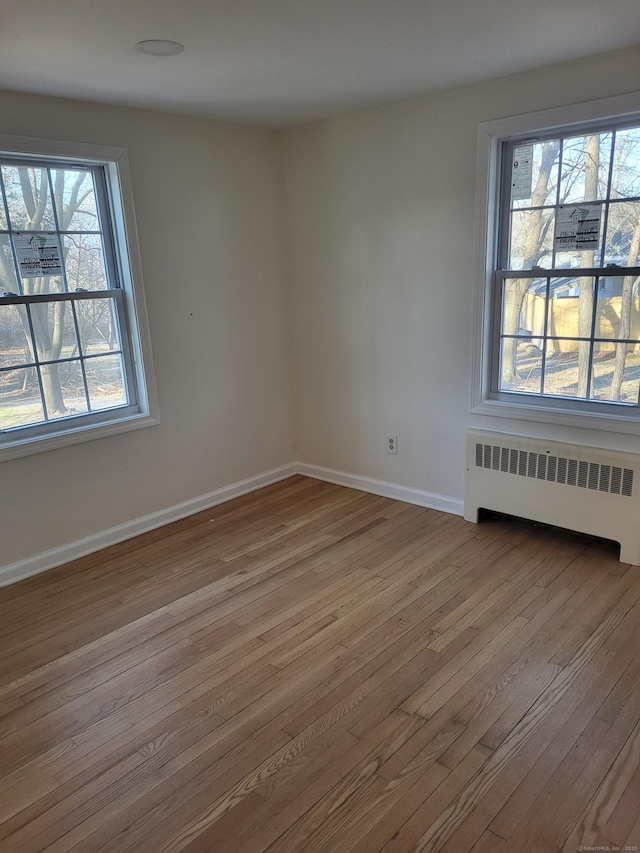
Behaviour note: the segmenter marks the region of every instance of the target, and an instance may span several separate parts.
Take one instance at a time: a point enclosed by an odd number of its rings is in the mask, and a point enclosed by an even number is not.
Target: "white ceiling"
[[[635,44],[640,41],[640,0],[55,0],[2,0],[0,11],[0,88],[71,97],[281,126],[352,109],[440,90]],[[156,38],[177,40],[185,45],[185,53],[171,57],[144,56],[133,49],[139,40]]]

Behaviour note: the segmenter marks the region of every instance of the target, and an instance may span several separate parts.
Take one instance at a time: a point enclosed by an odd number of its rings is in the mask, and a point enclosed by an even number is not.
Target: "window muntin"
[[[640,384],[640,124],[619,128],[609,127],[502,143],[502,194],[498,233],[498,266],[494,282],[494,332],[491,356],[491,396],[496,399],[598,410],[614,407],[638,407]],[[566,217],[570,204],[599,210],[600,227],[597,241],[587,249],[563,249],[553,244],[557,216]],[[532,147],[531,195],[527,199],[511,197],[513,151],[528,142]]]
[[[122,289],[112,221],[112,206],[106,165],[62,161],[47,157],[0,156],[0,445],[127,418],[140,412],[138,384],[131,351],[126,295]],[[25,256],[25,245],[33,246],[33,258]],[[24,262],[34,259],[34,267]]]

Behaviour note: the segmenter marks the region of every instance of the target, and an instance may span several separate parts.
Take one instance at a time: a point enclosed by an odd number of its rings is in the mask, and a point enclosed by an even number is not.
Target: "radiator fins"
[[[634,470],[583,460],[572,459],[536,452],[479,443],[475,444],[475,457],[476,467],[483,468],[520,476],[630,497],[632,497]]]

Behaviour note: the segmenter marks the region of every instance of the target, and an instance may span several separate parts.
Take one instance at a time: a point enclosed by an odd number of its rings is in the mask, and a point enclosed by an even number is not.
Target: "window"
[[[576,423],[561,413],[640,422],[640,115],[577,122],[540,130],[533,126],[536,116],[529,117],[530,128],[508,135],[508,120],[491,123],[492,171],[488,177],[489,216],[486,223],[488,280],[485,318],[483,395],[476,411],[513,415],[518,407],[532,419]],[[528,124],[525,116],[514,124]]]
[[[125,152],[92,148],[89,159],[87,146],[82,146],[83,157],[69,156],[69,146],[53,144],[35,147],[55,148],[58,153],[10,150],[0,154],[0,454],[6,457],[153,423],[150,399],[150,355],[140,286],[132,277],[135,244],[124,220]]]

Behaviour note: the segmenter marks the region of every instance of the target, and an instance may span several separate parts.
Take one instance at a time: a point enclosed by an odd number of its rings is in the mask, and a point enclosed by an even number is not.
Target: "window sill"
[[[141,413],[98,425],[89,425],[69,430],[62,431],[58,434],[31,438],[26,440],[18,437],[12,442],[7,442],[0,445],[0,462],[48,451],[125,432],[153,426],[160,423],[159,419],[147,413]]]
[[[511,403],[500,400],[486,399],[472,406],[470,410],[472,414],[550,424],[554,424],[584,429],[602,430],[622,434],[640,435],[640,419],[636,416],[632,416],[620,414],[604,414],[560,408],[549,408],[521,403]]]

